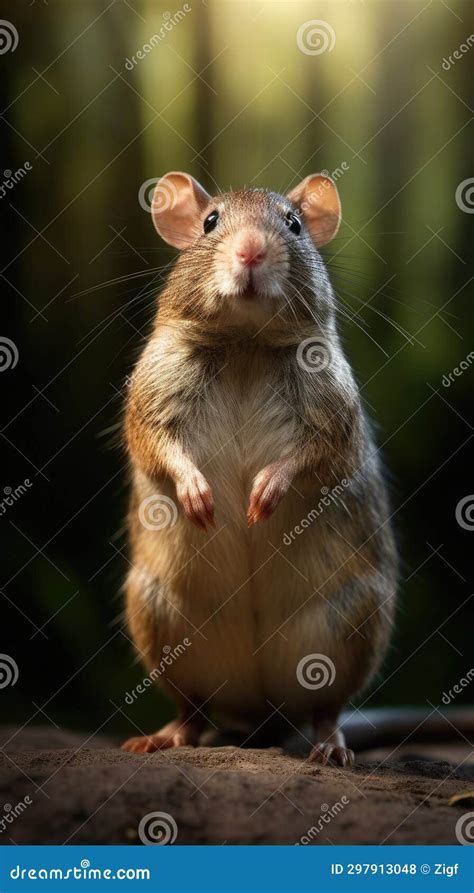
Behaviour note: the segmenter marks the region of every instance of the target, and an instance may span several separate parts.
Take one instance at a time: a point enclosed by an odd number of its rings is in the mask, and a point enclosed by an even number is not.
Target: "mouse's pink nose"
[[[235,255],[238,261],[244,266],[249,267],[261,264],[265,259],[267,252],[264,235],[257,231],[243,231],[238,235],[235,245]]]

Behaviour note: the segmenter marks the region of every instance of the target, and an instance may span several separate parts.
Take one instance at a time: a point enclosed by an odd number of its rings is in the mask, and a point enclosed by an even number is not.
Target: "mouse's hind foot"
[[[328,765],[339,766],[346,768],[353,766],[355,761],[354,751],[344,746],[334,744],[327,742],[320,742],[313,747],[307,760],[312,763],[317,763],[321,765]]]
[[[156,751],[185,746],[196,746],[199,740],[203,724],[200,719],[191,720],[179,718],[170,722],[157,732],[146,736],[133,737],[125,741],[121,746],[123,750],[133,753],[152,753]]]
[[[353,766],[355,761],[354,751],[346,747],[345,737],[338,724],[337,718],[322,717],[317,714],[313,718],[313,731],[314,735],[313,739],[317,742],[312,748],[308,758],[308,762],[319,764],[324,766],[329,765],[345,768]]]

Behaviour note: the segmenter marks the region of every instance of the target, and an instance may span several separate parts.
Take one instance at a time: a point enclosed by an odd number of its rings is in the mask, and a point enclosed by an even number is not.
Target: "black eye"
[[[205,234],[207,234],[214,229],[217,224],[219,218],[219,214],[217,210],[213,210],[207,217],[204,221],[203,227]]]
[[[296,235],[299,235],[301,231],[301,222],[297,214],[291,211],[287,213],[285,220],[286,224],[290,230],[292,232]]]

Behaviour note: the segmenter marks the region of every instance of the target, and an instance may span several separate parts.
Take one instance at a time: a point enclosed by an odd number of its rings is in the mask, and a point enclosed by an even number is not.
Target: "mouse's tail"
[[[413,742],[433,743],[456,742],[474,746],[474,707],[451,708],[443,710],[407,707],[372,709],[357,712],[344,712],[342,716],[341,728],[345,735],[349,747],[356,751],[394,745],[408,744]]]

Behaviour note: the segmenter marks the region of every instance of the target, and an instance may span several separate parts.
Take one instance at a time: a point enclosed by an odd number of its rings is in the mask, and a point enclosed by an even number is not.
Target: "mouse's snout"
[[[245,267],[253,267],[262,264],[267,255],[267,245],[265,235],[261,230],[247,228],[240,231],[237,236],[234,243],[234,251],[235,257],[240,264]]]
[[[255,295],[273,297],[282,294],[282,281],[288,269],[288,258],[286,248],[280,236],[270,226],[251,223],[244,220],[229,228],[222,241],[220,248],[215,257],[215,283],[221,295],[251,297]]]

